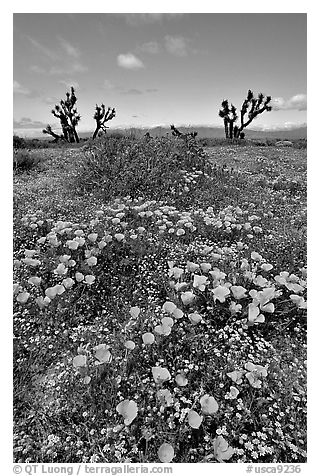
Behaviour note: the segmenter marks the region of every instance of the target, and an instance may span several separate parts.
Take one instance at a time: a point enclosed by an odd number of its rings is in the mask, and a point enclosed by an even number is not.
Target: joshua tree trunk
[[[74,128],[74,136],[77,143],[79,143],[80,139],[79,141],[79,137],[77,132]]]
[[[97,126],[93,134],[93,137],[91,138],[95,139],[96,138],[98,133],[100,129],[99,126]]]
[[[225,116],[224,120],[224,124],[225,134],[226,140],[229,136],[228,127],[228,120]]]
[[[230,139],[234,138],[233,137],[233,121],[230,121],[229,136]]]

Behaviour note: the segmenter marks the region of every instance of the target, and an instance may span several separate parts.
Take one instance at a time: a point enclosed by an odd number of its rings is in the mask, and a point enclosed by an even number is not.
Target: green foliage
[[[14,135],[13,138],[13,148],[16,149],[21,149],[26,148],[26,144],[24,139],[18,136]]]
[[[95,190],[98,195],[103,196],[106,200],[115,197],[128,195],[133,198],[141,196],[145,198],[167,199],[178,196],[180,191],[179,178],[181,174],[181,169],[191,170],[195,168],[203,170],[204,162],[202,149],[192,140],[187,142],[166,138],[148,140],[144,139],[136,140],[129,138],[118,139],[111,137],[104,137],[95,143],[90,145],[86,149],[86,159],[78,167],[77,188],[84,192]]]
[[[225,146],[229,147],[233,145],[240,146],[246,146],[252,143],[248,140],[244,139],[242,140],[238,139],[220,138],[199,138],[198,141],[199,145],[203,147],[216,147]]]
[[[255,139],[250,139],[248,136],[247,139],[237,139],[215,138],[199,138],[197,143],[203,147],[217,147],[224,146],[229,147],[234,145],[239,146],[252,146],[263,147],[267,146],[270,147],[274,147],[276,142],[282,139],[259,138]],[[301,149],[307,149],[307,139],[289,139],[293,144],[292,148]]]
[[[15,172],[29,171],[35,168],[38,163],[39,163],[40,159],[30,152],[28,151],[22,150],[18,150],[13,152],[13,168]]]
[[[115,139],[121,139],[125,137],[125,136],[124,132],[114,131],[110,131],[107,135],[107,137]]]
[[[302,138],[300,139],[290,139],[290,142],[292,142],[292,147],[298,149],[307,149],[307,140],[306,138]],[[284,140],[279,138],[271,139],[267,138],[266,141],[266,145],[269,146],[274,146],[276,143],[277,142],[282,140]]]
[[[45,149],[53,146],[52,142],[51,142],[47,140],[42,140],[35,138],[22,138],[18,136],[13,136],[13,149]]]

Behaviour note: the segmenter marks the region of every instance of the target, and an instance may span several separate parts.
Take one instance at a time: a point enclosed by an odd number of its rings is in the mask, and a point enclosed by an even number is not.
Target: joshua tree
[[[55,140],[56,142],[61,139],[63,139],[65,138],[61,135],[56,134],[53,130],[52,132],[52,127],[49,125],[47,125],[46,129],[44,129],[41,131],[45,134],[51,135]]]
[[[172,125],[170,126],[172,133],[173,136],[184,138],[187,139],[191,138],[194,140],[198,133],[196,131],[192,132],[183,133],[177,129],[174,125]]]
[[[234,105],[229,106],[229,104],[228,100],[223,100],[221,106],[222,104],[222,108],[219,112],[219,117],[223,118],[226,138],[233,138],[234,123],[238,118],[237,114],[236,113],[236,109]]]
[[[152,137],[154,136],[151,136],[148,130],[144,135],[144,136],[147,140],[148,141],[154,138]]]
[[[219,116],[223,118],[226,138],[231,138],[229,139],[238,138],[243,139],[245,135],[243,131],[257,116],[265,111],[271,111],[272,107],[270,106],[271,96],[265,96],[261,93],[259,93],[257,98],[255,98],[252,91],[248,90],[247,98],[243,102],[240,112],[240,125],[235,125],[235,123],[238,119],[237,111],[234,105],[229,106],[228,100],[223,100],[221,105],[222,107],[219,111]]]
[[[96,105],[95,113],[93,117],[95,119],[96,123],[96,128],[93,134],[93,139],[95,139],[100,129],[101,130],[106,131],[107,127],[105,123],[111,120],[115,117],[116,113],[116,112],[115,108],[108,107],[106,111],[105,105],[101,103],[101,106]]]
[[[76,129],[81,117],[78,113],[77,109],[75,105],[77,101],[77,97],[75,95],[75,90],[73,86],[71,86],[71,92],[66,92],[66,99],[60,101],[60,104],[56,105],[54,109],[53,108],[51,112],[54,116],[60,120],[63,135],[61,136],[53,132],[50,126],[43,130],[43,133],[52,135],[56,140],[62,138],[71,143],[75,142],[79,143],[79,138]]]
[[[172,133],[173,136],[179,137],[183,136],[183,133],[178,130],[174,125],[172,125],[170,126]]]

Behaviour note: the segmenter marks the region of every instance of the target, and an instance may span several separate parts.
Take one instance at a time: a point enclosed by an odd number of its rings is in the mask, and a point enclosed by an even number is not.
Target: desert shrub
[[[22,138],[18,136],[14,135],[13,138],[13,148],[16,149],[33,149],[48,148],[52,147],[52,141],[46,140],[42,140],[35,138]]]
[[[83,192],[93,191],[106,199],[118,196],[126,196],[162,199],[161,198],[177,197],[181,191],[180,177],[183,170],[204,169],[204,154],[202,150],[195,142],[169,138],[153,139],[148,141],[144,139],[136,140],[127,137],[121,139],[110,137],[102,137],[99,141],[89,144],[85,151],[85,158],[80,166],[76,179],[77,189]]]
[[[216,138],[200,138],[199,140],[198,138],[198,143],[203,147],[215,147],[235,145],[243,146],[248,145],[248,141],[244,139],[236,139]]]
[[[79,143],[69,143],[64,140],[55,141],[46,139],[42,140],[40,139],[35,138],[31,139],[24,139],[24,148],[31,149],[58,149],[67,149],[72,148],[70,149],[81,148],[84,144],[91,139],[89,138],[80,138]]]
[[[109,132],[108,137],[115,139],[121,139],[125,137],[125,136],[122,132],[114,131],[110,133]]]
[[[26,148],[31,149],[38,149],[49,148],[52,146],[52,142],[47,140],[42,140],[34,138],[35,139],[25,139]]]
[[[32,169],[38,164],[40,160],[39,158],[28,151],[23,150],[23,151],[18,150],[13,152],[13,168],[16,172],[21,171],[27,171]]]
[[[280,175],[272,182],[272,186],[273,190],[280,191],[278,190],[283,190],[287,191],[292,194],[299,193],[306,193],[306,185],[303,181],[298,179],[296,180],[292,180],[288,179],[285,175]]]
[[[265,147],[267,144],[267,142],[265,140],[261,139],[253,139],[249,141],[249,145],[257,146],[261,147]]]
[[[298,139],[294,141],[293,142],[293,147],[295,148],[302,149],[306,149],[307,147],[307,139],[305,138],[301,138],[303,139]]]
[[[302,149],[306,149],[307,147],[307,140],[306,138],[302,138],[300,139],[290,139],[290,142],[292,142],[292,146],[293,148]],[[278,138],[273,139],[267,138],[265,142],[267,146],[275,146],[276,142],[281,141],[285,140],[284,139]]]
[[[13,148],[16,149],[21,149],[26,148],[26,144],[24,139],[18,136],[14,135],[13,138]]]

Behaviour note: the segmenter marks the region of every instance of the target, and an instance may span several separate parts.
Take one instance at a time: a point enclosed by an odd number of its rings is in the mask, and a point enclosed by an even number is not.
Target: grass
[[[34,172],[15,174],[14,179],[14,393],[15,410],[14,461],[19,462],[210,462],[306,462],[306,149],[230,145],[203,149],[193,142],[186,144],[178,139],[140,140],[110,138],[81,148],[41,150],[41,160]]]
[[[21,150],[14,150],[13,157],[13,169],[15,172],[17,174],[21,172],[27,171],[31,171],[36,168],[40,160],[39,154],[33,152]]]

